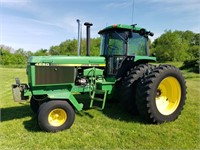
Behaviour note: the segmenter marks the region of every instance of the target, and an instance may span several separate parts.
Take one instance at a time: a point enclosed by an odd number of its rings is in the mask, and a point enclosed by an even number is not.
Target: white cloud
[[[130,0],[128,1],[124,1],[118,2],[120,1],[116,2],[112,2],[107,4],[106,7],[107,9],[111,9],[122,8],[122,9],[128,7],[132,5],[132,2]]]
[[[0,0],[0,4],[3,6],[8,7],[24,7],[30,3],[32,1],[30,0]]]
[[[52,24],[37,20],[11,16],[3,16],[7,18],[5,19],[2,25],[1,39],[0,43],[13,47],[14,49],[23,48],[26,50],[30,50],[35,51],[41,48],[47,48],[47,50],[50,46],[59,44],[60,42],[65,40],[66,39],[65,35],[65,31],[60,28],[55,26]]]

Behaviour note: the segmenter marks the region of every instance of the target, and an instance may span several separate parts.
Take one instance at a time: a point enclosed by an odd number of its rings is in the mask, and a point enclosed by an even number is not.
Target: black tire
[[[50,100],[52,101],[45,102],[39,107],[38,114],[38,124],[42,130],[49,132],[55,132],[60,131],[65,129],[69,129],[72,125],[74,121],[75,117],[75,113],[73,108],[72,107],[67,101],[55,100]]]
[[[154,69],[154,71],[145,76],[138,85],[138,88],[136,94],[136,102],[138,110],[141,116],[147,121],[153,123],[162,123],[172,121],[178,118],[178,117],[181,113],[182,110],[185,103],[186,95],[186,83],[184,78],[180,71],[176,67],[169,65],[161,65]]]
[[[136,98],[136,92],[137,86],[141,79],[147,72],[151,72],[155,67],[154,65],[148,64],[140,64],[136,66],[135,66],[129,71],[127,71],[127,73],[124,79],[123,79],[120,93],[121,97],[120,95],[121,100],[120,102],[123,108],[129,112],[133,114],[138,114],[138,110],[137,109],[135,100]]]
[[[127,73],[128,72],[129,72],[132,67],[136,65],[136,64],[133,63],[133,59],[135,58],[130,58],[128,57],[124,60],[123,61],[120,68],[119,69],[116,76],[116,80],[115,84],[113,88],[112,99],[110,100],[119,102],[121,100],[121,96],[122,96],[120,92],[121,92],[122,88],[123,81]]]
[[[33,96],[32,96],[30,100],[30,105],[32,111],[34,111],[32,112],[36,114],[38,112],[39,106],[39,101],[35,100]]]
[[[37,114],[38,110],[40,106],[43,102],[48,100],[48,99],[47,95],[33,95],[30,100],[30,105],[31,109],[33,112],[33,113]]]

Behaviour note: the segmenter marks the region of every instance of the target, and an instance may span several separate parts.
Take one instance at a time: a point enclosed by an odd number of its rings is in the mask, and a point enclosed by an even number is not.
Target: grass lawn
[[[107,103],[104,111],[100,111],[97,109],[88,109],[88,97],[77,95],[77,98],[81,101],[85,101],[86,103],[83,111],[76,114],[76,118],[72,127],[68,130],[56,133],[50,133],[42,132],[38,127],[35,115],[32,112],[29,106],[29,102],[21,103],[14,103],[11,91],[11,84],[15,82],[15,77],[19,77],[22,82],[27,82],[26,73],[25,69],[17,69],[0,67],[0,104],[1,112],[0,135],[0,149],[39,149],[43,150],[48,149],[121,149],[200,149],[200,95],[200,75],[184,71],[183,70],[187,83],[187,98],[185,107],[180,117],[176,121],[159,125],[146,124],[139,116],[132,116],[129,114],[122,112],[118,104]]]

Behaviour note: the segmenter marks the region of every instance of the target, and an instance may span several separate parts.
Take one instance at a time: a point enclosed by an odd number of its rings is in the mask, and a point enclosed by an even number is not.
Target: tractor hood
[[[33,64],[37,66],[45,66],[56,65],[61,66],[59,65],[66,66],[105,66],[105,59],[104,57],[100,57],[82,56],[33,56],[28,59],[28,64]]]

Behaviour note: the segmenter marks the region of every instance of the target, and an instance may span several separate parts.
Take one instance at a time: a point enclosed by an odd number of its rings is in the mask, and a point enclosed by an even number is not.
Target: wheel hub
[[[67,118],[67,114],[63,109],[59,108],[53,110],[49,113],[48,117],[48,121],[50,125],[57,127],[62,125],[66,122]]]
[[[173,113],[177,108],[180,102],[181,94],[181,88],[179,83],[177,79],[175,78],[170,76],[162,80],[158,87],[156,94],[156,99],[155,97],[156,103],[156,105],[159,112],[164,115],[169,115]]]

